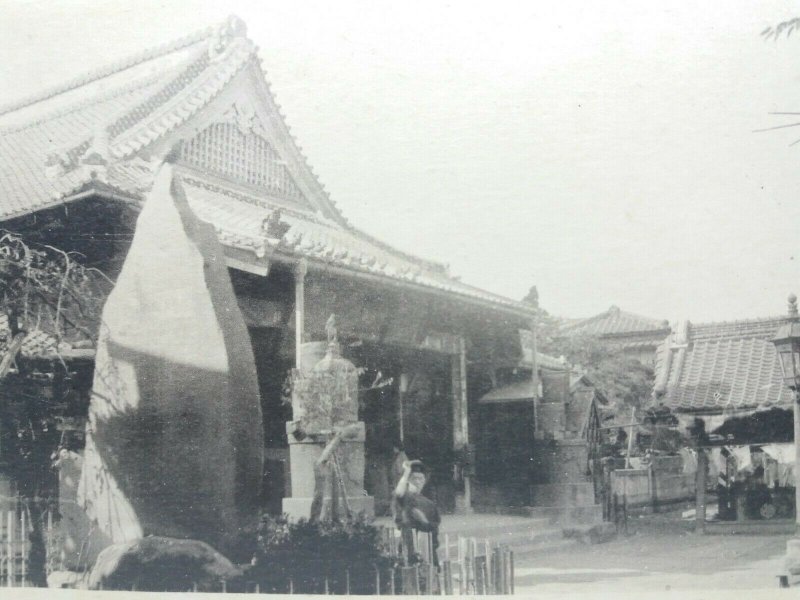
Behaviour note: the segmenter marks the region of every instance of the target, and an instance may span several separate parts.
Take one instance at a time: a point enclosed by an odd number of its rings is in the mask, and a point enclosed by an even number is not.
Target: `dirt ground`
[[[575,546],[545,554],[520,558],[516,563],[516,592],[535,594],[548,593],[593,594],[615,592],[655,592],[667,590],[778,590],[778,575],[782,573],[783,557],[789,535],[696,535],[690,530],[691,524],[681,521],[675,514],[633,518],[629,523],[629,533],[604,544]]]

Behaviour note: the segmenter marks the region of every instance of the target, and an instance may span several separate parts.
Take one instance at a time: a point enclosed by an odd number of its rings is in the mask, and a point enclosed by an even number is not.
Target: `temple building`
[[[444,510],[470,509],[473,483],[484,474],[519,479],[520,473],[505,469],[502,456],[488,453],[476,459],[474,449],[489,447],[480,438],[491,438],[508,419],[486,423],[478,399],[510,378],[527,378],[536,390],[536,356],[530,331],[533,319],[532,307],[462,283],[446,266],[399,251],[352,226],[325,191],[284,121],[243,23],[232,17],[225,23],[92,72],[0,110],[0,228],[20,234],[26,240],[80,253],[83,262],[115,278],[125,257],[143,198],[164,155],[178,147],[180,155],[175,167],[192,210],[202,220],[213,225],[224,249],[233,285],[251,337],[258,372],[264,421],[266,462],[262,501],[268,510],[280,512],[283,498],[292,496],[290,453],[292,412],[284,388],[290,371],[321,359],[316,342],[326,339],[325,323],[335,313],[342,352],[359,370],[359,418],[366,423],[366,494],[373,497],[379,512],[388,508],[388,468],[394,446],[402,441],[409,456],[422,458],[432,469],[431,493]],[[66,384],[47,385],[47,402],[61,412],[62,429],[78,450],[90,379],[82,366]],[[32,353],[45,359],[51,373],[72,364],[67,347],[80,349],[74,360],[91,361],[91,338],[54,341]],[[525,444],[533,437],[528,427],[518,427],[511,432]],[[532,427],[537,397],[531,394],[526,409]],[[35,323],[26,323],[29,337],[37,335]],[[529,469],[530,460],[520,460],[521,469]]]
[[[585,319],[567,320],[560,331],[564,336],[586,335],[595,337],[607,347],[623,351],[625,356],[639,360],[644,365],[651,368],[655,366],[656,350],[671,331],[668,321],[655,319],[623,311],[618,306],[611,306],[607,311]]]

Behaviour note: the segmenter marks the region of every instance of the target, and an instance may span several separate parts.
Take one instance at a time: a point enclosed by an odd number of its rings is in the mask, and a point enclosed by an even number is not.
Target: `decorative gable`
[[[204,172],[258,188],[281,200],[310,209],[311,205],[297,185],[281,157],[267,138],[267,133],[254,109],[248,103],[236,102],[224,113],[221,119],[205,128],[183,146],[182,158],[185,163]]]

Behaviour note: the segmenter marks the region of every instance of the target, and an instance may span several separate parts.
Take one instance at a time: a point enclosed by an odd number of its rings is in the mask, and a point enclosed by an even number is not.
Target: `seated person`
[[[434,565],[438,566],[438,531],[441,520],[438,510],[434,502],[422,495],[422,491],[427,481],[424,466],[421,461],[416,460],[403,463],[403,473],[399,480],[394,492],[396,507],[396,522],[402,533],[403,544],[406,549],[407,560],[411,563],[417,560],[414,550],[413,539],[413,530],[423,531],[432,534],[432,560]]]

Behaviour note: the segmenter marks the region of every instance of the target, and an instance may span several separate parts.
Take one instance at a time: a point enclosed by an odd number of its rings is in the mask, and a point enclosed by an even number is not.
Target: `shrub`
[[[262,592],[287,593],[291,582],[294,593],[320,593],[324,591],[326,578],[330,593],[345,593],[346,581],[349,573],[350,592],[354,594],[375,594],[376,570],[381,572],[382,589],[388,585],[388,573],[393,564],[389,551],[382,539],[381,530],[360,517],[343,521],[329,521],[311,522],[303,519],[290,523],[284,515],[278,518],[267,516],[262,519],[258,534],[257,549],[253,563],[246,576],[249,580],[259,584]]]

